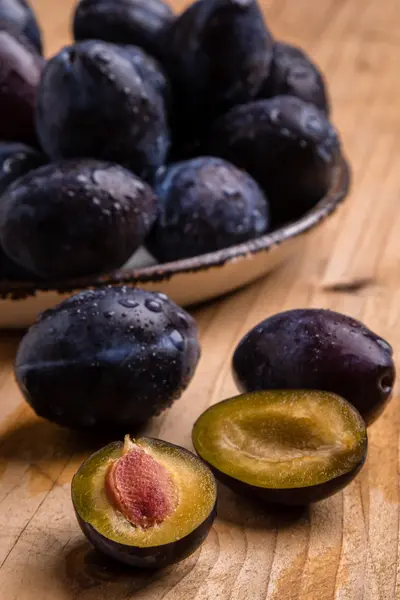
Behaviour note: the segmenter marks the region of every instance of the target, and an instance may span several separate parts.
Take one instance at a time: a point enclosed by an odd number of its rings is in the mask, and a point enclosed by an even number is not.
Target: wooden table
[[[131,574],[99,559],[82,536],[74,518],[70,498],[70,479],[88,450],[69,433],[36,418],[22,400],[13,380],[12,366],[18,338],[2,334],[0,350],[1,425],[0,438],[0,600],[215,600],[400,600],[399,551],[399,397],[394,400],[382,419],[370,429],[370,451],[367,465],[356,481],[342,494],[295,515],[261,514],[222,488],[218,520],[202,550],[182,564],[153,575]],[[233,349],[243,334],[261,319],[284,309],[309,306],[328,307],[360,318],[400,349],[400,161],[400,3],[396,0],[271,0],[264,3],[274,34],[300,44],[312,52],[329,77],[334,105],[334,119],[343,136],[344,146],[354,168],[354,189],[349,201],[334,219],[309,244],[302,255],[268,278],[238,293],[195,311],[204,354],[193,383],[182,399],[150,427],[149,433],[189,447],[192,421],[210,404],[236,393],[229,366]],[[48,52],[54,52],[68,40],[68,23],[72,0],[33,0],[46,30]],[[181,7],[187,2],[175,0],[175,5]]]

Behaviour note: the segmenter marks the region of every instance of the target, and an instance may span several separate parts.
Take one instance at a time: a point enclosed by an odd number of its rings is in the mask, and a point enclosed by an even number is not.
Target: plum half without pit
[[[38,415],[62,426],[100,433],[108,438],[111,433],[132,432],[163,411],[178,399],[191,380],[196,368],[200,355],[196,324],[192,317],[164,295],[126,287],[106,287],[79,293],[42,314],[22,340],[17,354],[15,367],[16,379],[27,401]]]
[[[77,518],[83,532],[96,549],[114,559],[134,567],[154,569],[161,568],[180,561],[196,551],[207,537],[216,515],[217,488],[213,474],[203,461],[185,449],[161,440],[149,438],[132,439],[126,435],[124,443],[118,442],[110,444],[91,456],[81,467],[73,479],[72,488],[72,498]]]
[[[193,443],[197,452],[206,462],[220,481],[237,493],[259,502],[291,506],[301,506],[322,500],[338,492],[351,482],[363,466],[367,452],[367,434],[364,421],[355,408],[342,398],[330,393],[311,390],[274,390],[249,393],[216,404],[203,413],[193,427]]]

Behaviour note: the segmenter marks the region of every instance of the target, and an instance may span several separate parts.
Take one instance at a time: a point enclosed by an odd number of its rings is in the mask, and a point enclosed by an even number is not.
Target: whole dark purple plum
[[[181,124],[183,134],[187,134],[187,128],[201,130],[204,123],[208,125],[215,116],[223,113],[237,104],[248,102],[257,96],[269,71],[272,55],[273,43],[272,38],[264,22],[260,8],[256,0],[199,0],[192,5],[176,20],[166,32],[163,41],[165,65],[174,85],[177,107],[177,124]]]
[[[109,432],[130,432],[170,406],[181,394],[192,378],[200,355],[200,350],[195,322],[190,315],[163,295],[126,287],[107,287],[80,293],[41,315],[22,340],[16,359],[15,371],[18,383],[27,401],[40,416],[63,426]]]
[[[161,0],[81,0],[76,9],[73,24],[75,40],[96,39],[121,44],[133,44],[141,47],[151,54],[157,56],[160,51],[161,34],[173,21],[175,17],[170,7]]]
[[[36,49],[39,54],[42,54],[43,49],[41,31],[34,13],[29,3],[25,0],[1,0],[0,7],[0,21],[8,23],[17,31],[23,34]]]
[[[35,145],[36,141],[36,135],[34,122],[36,94],[44,62],[42,58],[24,36],[0,23],[0,112],[2,116],[0,124],[0,139],[26,142]]]
[[[155,189],[160,205],[159,217],[147,241],[147,245],[152,254],[161,261],[170,261],[202,254],[237,244],[259,236],[267,231],[269,222],[268,202],[261,189],[249,175],[223,160],[211,157],[201,157],[193,160],[172,165],[159,176]]]
[[[314,389],[336,393],[354,405],[367,423],[371,423],[380,415],[391,396],[395,379],[395,368],[390,344],[367,328],[364,324],[350,317],[332,311],[319,309],[300,309],[281,313],[271,317],[258,325],[245,336],[236,349],[233,360],[233,369],[240,389],[247,391],[282,389]]]
[[[0,208],[0,243],[11,259],[36,275],[48,279],[59,279],[109,271],[123,265],[143,242],[154,223],[157,213],[157,201],[150,187],[130,172],[119,165],[92,160],[75,161],[71,160],[51,164],[32,171],[11,185],[1,199]]]
[[[260,100],[236,107],[215,122],[209,135],[206,149],[209,154],[219,156],[245,170],[260,184],[270,200],[272,221],[274,226],[297,219],[314,206],[326,193],[331,185],[333,168],[341,148],[337,133],[324,114],[313,105],[291,96],[278,96],[267,100]]]
[[[101,41],[85,41],[65,48],[48,63],[44,71],[38,95],[36,120],[39,138],[44,149],[52,159],[90,156],[122,164],[144,179],[151,181],[157,169],[164,163],[169,148],[169,136],[164,103],[162,98],[134,64],[131,54],[121,47]]]
[[[324,76],[305,51],[292,45],[280,42],[274,44],[273,58],[270,71],[259,97],[268,98],[280,95],[288,95],[295,96],[306,102],[313,104],[328,115],[330,111],[329,101]]]
[[[47,161],[46,157],[39,151],[19,142],[0,142],[0,194],[3,194],[7,187],[17,179],[32,170],[44,165]]]

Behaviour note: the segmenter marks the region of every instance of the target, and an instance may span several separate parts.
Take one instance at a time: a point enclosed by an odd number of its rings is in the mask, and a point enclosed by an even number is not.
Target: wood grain
[[[399,521],[399,400],[397,396],[380,421],[370,429],[370,457],[361,475],[344,493],[298,514],[260,513],[222,488],[218,520],[202,550],[180,565],[153,575],[129,572],[106,563],[91,550],[78,529],[69,497],[71,477],[90,448],[71,434],[37,419],[23,402],[13,380],[12,362],[19,339],[1,334],[0,353],[0,598],[10,600],[128,600],[213,600],[400,600]],[[307,246],[303,254],[266,279],[238,293],[196,310],[204,354],[193,384],[181,400],[148,428],[151,434],[189,447],[192,422],[208,405],[236,393],[230,370],[231,353],[242,335],[260,320],[282,309],[308,306],[332,308],[360,318],[400,349],[400,205],[400,77],[400,3],[396,0],[271,0],[263,4],[275,34],[307,48],[327,73],[332,93],[335,120],[354,169],[354,189],[350,200],[333,220]],[[47,51],[51,54],[69,40],[68,25],[72,0],[32,0],[45,27]],[[175,7],[182,8],[187,2],[175,0]]]

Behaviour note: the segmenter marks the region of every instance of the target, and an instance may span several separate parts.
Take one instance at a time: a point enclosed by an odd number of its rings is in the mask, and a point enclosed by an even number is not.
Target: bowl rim
[[[351,171],[350,166],[344,155],[340,154],[333,169],[332,183],[327,193],[313,208],[300,218],[258,238],[236,245],[209,253],[171,262],[148,267],[129,269],[119,269],[103,275],[93,275],[57,281],[30,282],[12,281],[0,281],[0,299],[23,299],[31,296],[35,296],[37,292],[47,292],[70,293],[81,290],[111,285],[133,285],[148,283],[156,283],[168,280],[176,275],[186,273],[193,273],[217,267],[222,267],[227,263],[245,259],[262,252],[268,252],[287,241],[305,234],[319,225],[335,212],[349,193],[351,180]]]

